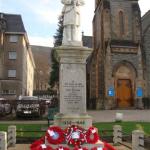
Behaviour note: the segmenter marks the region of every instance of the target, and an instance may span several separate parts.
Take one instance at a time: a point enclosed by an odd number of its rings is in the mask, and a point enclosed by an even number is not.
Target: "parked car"
[[[39,101],[38,97],[30,96],[20,96],[18,102],[17,100],[16,112],[16,116],[19,117],[29,117],[27,116],[32,117],[40,117],[41,115],[41,113],[40,106],[41,108],[40,103],[40,99]]]
[[[4,116],[10,114],[12,112],[12,108],[11,105],[8,100],[4,99],[5,98],[0,98],[0,116]]]

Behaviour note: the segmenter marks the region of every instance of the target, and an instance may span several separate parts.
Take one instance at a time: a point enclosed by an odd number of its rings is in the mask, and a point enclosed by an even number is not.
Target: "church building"
[[[95,12],[93,20],[93,52],[90,58],[88,66],[90,69],[89,76],[89,96],[87,104],[88,108],[95,109],[117,109],[138,108],[142,108],[142,97],[145,97],[147,94],[146,89],[146,85],[144,71],[144,62],[143,58],[144,54],[142,50],[142,38],[141,25],[142,27],[141,18],[141,14],[138,2],[138,0],[95,0]]]

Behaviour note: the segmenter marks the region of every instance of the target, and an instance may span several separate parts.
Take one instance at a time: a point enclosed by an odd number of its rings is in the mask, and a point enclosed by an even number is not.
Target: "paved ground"
[[[123,121],[139,121],[150,122],[150,110],[105,110],[103,111],[88,111],[89,115],[91,115],[93,118],[93,122],[111,122],[115,121],[116,112],[117,113],[123,113]]]
[[[92,116],[93,118],[93,122],[111,122],[115,121],[115,117],[117,112],[119,113],[123,113],[123,121],[137,121],[141,122],[142,121],[146,122],[150,122],[150,110],[102,110],[100,111],[88,111],[88,114]],[[0,121],[1,125],[3,123],[20,124],[27,124],[32,123],[43,124],[47,124],[47,120],[35,120],[37,121],[29,120],[20,120],[16,121],[15,119],[15,121],[11,120],[12,121]]]

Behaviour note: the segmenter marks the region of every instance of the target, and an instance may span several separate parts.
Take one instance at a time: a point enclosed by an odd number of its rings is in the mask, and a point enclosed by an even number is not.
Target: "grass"
[[[105,130],[113,130],[113,126],[116,125],[121,125],[122,127],[123,133],[128,134],[132,134],[133,129],[134,130],[138,130],[137,129],[143,130],[146,135],[150,135],[150,122],[114,122],[110,123],[94,123],[94,126],[98,128],[100,135],[102,132],[100,131]]]
[[[16,124],[17,130],[17,136],[22,137],[40,137],[44,135],[47,128],[47,127],[46,123],[45,125],[37,124]],[[8,126],[12,124],[0,124],[0,131],[7,131]]]
[[[93,125],[98,128],[100,136],[101,135],[105,134],[104,133],[108,135],[112,135],[112,133],[109,134],[109,133],[102,132],[102,130],[112,130],[114,125],[121,125],[123,129],[123,132],[129,135],[130,134],[132,134],[132,131],[138,129],[142,129],[145,133],[145,134],[150,136],[150,122],[114,122],[110,123],[94,123]],[[17,132],[17,136],[28,137],[40,137],[45,134],[45,133],[44,129],[45,130],[47,129],[47,125],[45,124],[19,124],[15,125],[17,126],[17,131],[21,131],[19,132]],[[7,129],[10,124],[0,124],[0,131],[7,131]],[[27,131],[29,132],[24,132]],[[36,131],[38,132],[35,132]]]

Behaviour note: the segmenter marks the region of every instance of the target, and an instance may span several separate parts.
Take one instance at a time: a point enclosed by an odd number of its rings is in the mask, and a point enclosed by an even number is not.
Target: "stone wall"
[[[142,24],[143,40],[143,48],[145,59],[145,64],[146,64],[145,68],[146,70],[145,69],[146,73],[145,72],[146,76],[145,75],[147,82],[147,91],[148,91],[150,91],[150,11],[149,11],[143,16],[142,20]],[[149,97],[150,97],[150,93],[148,92],[147,92],[148,96]]]

